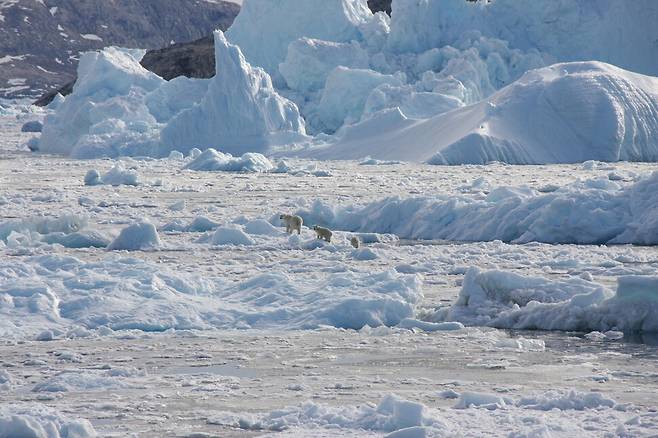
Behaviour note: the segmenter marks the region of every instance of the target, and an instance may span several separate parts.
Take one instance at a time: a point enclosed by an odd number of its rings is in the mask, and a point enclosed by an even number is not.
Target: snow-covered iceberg
[[[253,68],[245,60],[239,48],[228,43],[220,30],[215,33],[216,58],[218,75],[210,80],[196,80],[180,78],[167,82],[142,67],[139,62],[143,53],[111,47],[97,53],[87,53],[82,57],[79,69],[79,78],[71,95],[67,97],[53,115],[47,117],[39,146],[39,151],[67,155],[78,158],[133,156],[167,157],[174,150],[187,153],[196,147],[214,147],[230,153],[240,154],[252,151],[266,151],[271,144],[293,142],[304,138],[304,123],[295,104],[279,95],[273,88],[269,75],[259,68]]]
[[[433,164],[483,164],[494,161],[516,164],[571,163],[589,160],[613,161],[658,161],[658,78],[636,74],[600,62],[580,62],[555,65],[526,73],[522,78],[478,103],[425,120],[411,120],[401,113],[392,122],[387,114],[374,115],[372,120],[347,128],[342,139],[331,145],[308,154],[319,158],[354,159],[369,156],[380,159],[427,161]],[[378,117],[384,117],[386,121],[378,124]]]
[[[266,152],[273,143],[289,143],[301,140],[305,132],[304,123],[295,104],[279,95],[273,87],[270,76],[262,69],[251,66],[245,59],[239,47],[229,43],[221,31],[215,31],[215,50],[217,74],[211,81],[206,95],[199,104],[181,112],[170,120],[162,132],[161,139],[166,149],[187,152],[193,147],[208,148],[212,147],[228,153],[240,155],[246,152]]]

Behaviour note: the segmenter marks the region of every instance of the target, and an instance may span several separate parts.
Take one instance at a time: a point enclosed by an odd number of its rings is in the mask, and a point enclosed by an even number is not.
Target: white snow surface
[[[395,326],[403,319],[413,316],[416,307],[422,298],[421,283],[415,275],[406,275],[393,272],[369,273],[338,273],[329,278],[318,280],[297,279],[281,273],[266,273],[235,284],[223,279],[176,272],[135,258],[110,257],[103,261],[87,262],[73,257],[37,256],[20,263],[2,261],[0,296],[4,304],[0,311],[3,317],[0,330],[4,338],[36,337],[41,331],[48,329],[60,334],[75,337],[76,330],[93,330],[105,327],[114,330],[134,329],[148,331],[225,328],[230,329],[311,329],[323,326],[357,329],[367,326]],[[155,245],[151,240],[143,240],[142,235],[147,235],[146,224],[128,227],[108,249],[134,249],[145,246],[139,242],[147,242],[150,249]],[[237,229],[224,227],[217,230],[211,242],[216,245],[244,245],[243,238],[251,245],[266,238],[250,237]]]
[[[0,436],[5,437],[64,438],[92,438],[98,435],[89,421],[74,419],[53,409],[37,404],[20,404],[18,405],[0,407]]]
[[[534,166],[487,165],[439,166],[372,160],[321,162],[291,158],[267,172],[215,172],[182,170],[202,152],[193,150],[188,157],[82,160],[25,151],[30,135],[19,132],[23,123],[46,114],[30,106],[3,105],[0,171],[0,376],[0,422],[7,420],[25,436],[42,427],[48,436],[66,436],[65,424],[89,422],[100,436],[236,436],[324,437],[531,436],[653,436],[657,432],[655,350],[656,274],[658,267],[654,247],[631,245],[555,245],[535,242],[546,238],[574,239],[581,217],[583,239],[603,239],[604,229],[634,241],[653,241],[655,164],[629,162]],[[509,212],[519,206],[539,216],[526,243],[410,240],[414,229],[426,229],[430,238],[440,228],[433,220],[453,218],[466,231],[465,215],[439,216],[451,198],[459,205],[474,205],[472,227],[495,229],[492,222],[506,218],[496,205],[509,199]],[[155,228],[161,245],[131,252],[106,249],[113,238],[145,217]],[[357,232],[334,227],[332,243],[318,241],[310,227],[382,202],[397,198],[401,203],[384,202],[389,221],[373,207],[368,216],[356,214]],[[119,163],[155,184],[85,186],[82,177],[91,168],[102,176]],[[311,212],[300,235],[288,236],[278,218],[301,210]],[[393,223],[401,235],[366,232],[369,220],[374,228]],[[437,203],[435,210],[406,211],[404,200],[421,207]],[[139,233],[123,241],[133,244],[154,233]],[[352,235],[361,238],[360,252],[348,244]],[[218,233],[228,244],[212,243],[219,228],[233,230]],[[551,331],[521,331],[516,328],[545,328]],[[235,245],[238,236],[254,244]],[[482,222],[487,212],[499,218]],[[70,436],[92,436],[87,430]],[[415,225],[404,228],[405,217]]]

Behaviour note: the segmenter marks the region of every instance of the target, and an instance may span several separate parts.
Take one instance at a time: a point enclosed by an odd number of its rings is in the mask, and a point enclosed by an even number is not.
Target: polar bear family
[[[286,228],[287,234],[292,234],[296,231],[298,235],[301,235],[301,230],[303,223],[303,218],[297,215],[281,214],[280,218],[283,222]],[[317,239],[324,240],[330,243],[333,235],[333,232],[327,228],[316,225],[311,228],[315,231]],[[353,247],[357,249],[361,247],[361,240],[356,236],[351,236],[350,242]]]

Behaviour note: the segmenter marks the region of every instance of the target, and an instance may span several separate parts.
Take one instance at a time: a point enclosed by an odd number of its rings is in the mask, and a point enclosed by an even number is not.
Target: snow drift
[[[59,218],[49,218],[41,217],[11,220],[0,223],[0,243],[5,243],[8,247],[13,248],[58,244],[68,248],[104,248],[110,243],[110,239],[102,233],[92,229],[88,229],[88,218],[75,215],[65,215]]]
[[[185,169],[200,171],[216,171],[239,172],[248,172],[253,173],[270,171],[274,169],[274,165],[264,156],[258,153],[247,153],[239,157],[233,157],[232,155],[223,153],[211,148],[205,151],[191,162],[185,166]]]
[[[323,224],[337,230],[356,232],[392,233],[406,239],[466,241],[501,241],[519,243],[531,242],[589,244],[625,244],[658,245],[658,172],[629,185],[622,186],[605,178],[581,181],[544,194],[525,187],[500,187],[493,190],[483,199],[465,195],[433,197],[389,198],[362,206],[335,207],[317,201],[309,208],[297,212],[306,223]]]
[[[262,430],[280,432],[290,436],[335,436],[337,431],[343,436],[384,436],[388,438],[429,438],[462,435],[464,427],[460,425],[455,410],[439,409],[389,393],[376,403],[369,402],[353,405],[332,406],[314,401],[308,401],[296,406],[289,406],[266,413],[245,413],[237,414],[226,412],[219,413],[209,419],[209,423],[256,431]],[[453,392],[459,399],[454,409],[482,408],[491,411],[502,409],[506,422],[537,425],[534,415],[528,410],[551,412],[564,418],[570,410],[593,410],[593,414],[606,409],[620,409],[623,405],[597,392],[572,391],[551,391],[539,394],[534,394],[515,399],[507,395],[472,392]],[[510,436],[546,436],[542,429],[528,433],[514,431]],[[471,411],[466,415],[481,420],[476,411]],[[584,433],[583,429],[570,431],[574,434]]]
[[[598,331],[605,332],[611,330],[630,332],[646,331],[651,332],[658,331],[658,278],[637,276],[619,277],[616,294],[599,284],[576,278],[557,280],[550,280],[540,277],[524,277],[514,273],[499,271],[482,271],[472,267],[467,273],[457,302],[451,308],[439,310],[434,317],[438,321],[458,321],[468,325],[485,325],[499,328],[579,331],[583,332]]]

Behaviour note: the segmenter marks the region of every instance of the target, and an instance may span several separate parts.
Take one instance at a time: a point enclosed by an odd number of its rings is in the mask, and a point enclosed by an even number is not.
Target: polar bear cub
[[[280,218],[284,223],[286,227],[286,232],[289,234],[293,234],[296,230],[300,236],[303,223],[303,219],[299,216],[295,215],[281,214]]]
[[[359,249],[361,245],[361,241],[358,236],[353,236],[350,240],[351,245],[356,249]]]
[[[316,233],[318,239],[324,240],[328,242],[331,242],[332,236],[333,235],[332,231],[326,228],[317,225],[313,227],[313,229]]]

